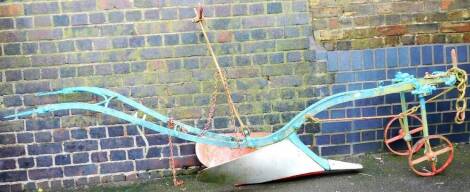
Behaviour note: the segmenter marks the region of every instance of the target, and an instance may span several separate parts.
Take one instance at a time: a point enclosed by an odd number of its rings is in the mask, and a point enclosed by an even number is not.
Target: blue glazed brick
[[[88,16],[85,14],[75,14],[77,15],[72,15],[71,18],[71,23],[73,26],[80,25],[84,25],[88,24]]]
[[[61,52],[68,52],[73,51],[75,50],[74,43],[73,41],[68,40],[66,41],[61,41],[57,43],[58,45],[58,51]]]
[[[23,43],[22,46],[22,50],[24,55],[33,54],[37,53],[38,47],[38,43]]]
[[[145,44],[145,38],[141,36],[134,36],[136,37],[131,37],[129,40],[129,45],[132,47],[143,47]]]
[[[361,138],[361,133],[357,132],[353,133],[348,133],[346,136],[346,142],[349,143],[360,142]]]
[[[146,20],[156,20],[160,18],[159,9],[149,9],[151,10],[147,10],[144,12],[144,16]],[[194,10],[192,13],[194,14]]]
[[[161,155],[162,151],[161,148],[157,147],[152,147],[148,149],[146,158],[159,157],[163,156]]]
[[[250,15],[252,15],[263,14],[264,12],[264,4],[251,4],[249,7],[249,11]]]
[[[331,138],[331,144],[344,144],[345,142],[345,136],[344,134],[341,134],[337,135],[332,135]]]
[[[52,140],[52,136],[50,132],[36,132],[35,135],[35,141],[39,143],[42,142],[51,142]]]
[[[108,157],[107,152],[103,151],[105,152],[95,152],[91,153],[91,160],[93,163],[102,162],[108,161]]]
[[[267,13],[270,14],[282,13],[282,3],[278,2],[274,2],[272,3],[268,3],[267,6]]]
[[[121,12],[116,11],[114,12],[109,12],[108,15],[108,20],[110,23],[114,23],[123,22],[124,20],[124,14]]]
[[[181,19],[190,18],[194,18],[195,16],[195,14],[193,8],[179,8],[179,18]]]
[[[324,123],[320,126],[322,127],[321,129],[323,133],[329,133],[338,132],[342,132],[351,130],[351,122],[327,122],[329,123]]]
[[[33,18],[35,26],[38,27],[48,27],[52,26],[52,21],[50,16],[48,15],[45,15],[41,16],[36,16]]]
[[[232,15],[234,16],[238,16],[247,15],[247,11],[248,9],[246,4],[236,4],[232,6]],[[193,16],[194,14],[194,13],[191,9]]]
[[[342,83],[353,82],[355,78],[355,74],[350,72],[346,72],[342,73],[336,73],[335,76],[335,82],[338,83]]]
[[[106,163],[100,164],[100,173],[103,174],[111,173],[124,172],[129,172],[134,170],[134,166],[132,162],[131,161],[127,161],[125,162],[118,162]]]
[[[157,169],[161,169],[168,168],[169,166],[168,160],[160,159],[149,159],[151,160],[146,160],[136,161],[136,170],[146,170]]]
[[[68,155],[59,155],[55,156],[55,165],[64,165],[71,164],[71,159],[70,155],[66,154]]]
[[[142,15],[141,11],[130,11],[126,12],[126,20],[129,21],[137,21],[142,19]]]
[[[376,111],[375,107],[366,107],[362,108],[362,116],[376,116]]]
[[[117,150],[119,151],[111,151],[110,155],[111,161],[127,160],[126,159],[126,152],[122,150]]]
[[[382,127],[382,121],[379,119],[374,119],[370,120],[357,120],[353,122],[354,130],[368,129],[373,128],[378,128]]]
[[[423,46],[422,49],[422,61],[423,65],[431,65],[432,63],[432,47],[430,46]]]
[[[351,66],[350,61],[350,51],[339,51],[338,54],[339,58],[338,65],[339,71],[346,71],[350,70]]]
[[[361,153],[370,152],[374,152],[378,151],[382,149],[382,143],[380,142],[374,142],[370,143],[365,143],[355,144],[351,147],[353,147],[353,152],[354,154]]]
[[[39,44],[40,52],[43,53],[56,53],[57,51],[57,47],[54,42],[40,42]]]
[[[409,66],[410,62],[410,57],[409,48],[407,47],[402,47],[398,49],[399,61],[399,66],[401,67],[405,67]]]
[[[389,68],[397,67],[398,63],[398,57],[397,48],[387,48],[386,50],[387,66]]]
[[[65,176],[79,176],[92,175],[97,173],[98,171],[97,165],[91,164],[87,164],[89,165],[68,166],[64,167],[64,172]],[[77,185],[79,185],[80,180],[77,180]],[[65,185],[65,179],[64,181],[64,187]],[[85,180],[84,182],[86,182]]]
[[[3,99],[3,103],[6,107],[15,106],[21,106],[23,102],[22,103],[22,98],[18,95],[14,95],[12,96],[4,96]]]
[[[164,20],[168,20],[177,19],[178,14],[177,13],[177,9],[175,8],[165,8],[160,10],[161,14],[161,19]]]
[[[24,79],[27,80],[38,80],[40,77],[40,70],[38,69],[25,69],[23,72]]]
[[[141,149],[132,149],[128,151],[128,159],[131,160],[142,159],[143,157],[143,150]]]
[[[251,34],[252,39],[257,40],[261,40],[266,39],[266,31],[263,29],[255,29],[257,30],[253,30],[252,29]]]
[[[337,155],[350,154],[350,145],[337,145],[335,146],[321,147],[321,155],[324,156]]]
[[[134,72],[142,72],[146,70],[147,68],[147,66],[145,62],[133,62],[135,63],[131,63],[131,71]]]
[[[21,47],[19,43],[13,43],[9,44],[4,44],[4,51],[5,55],[17,55],[21,54]]]
[[[288,52],[287,55],[287,61],[290,62],[297,62],[301,61],[302,57],[301,52]]]
[[[42,144],[38,144],[28,145],[28,154],[31,155],[47,154],[51,154],[60,153],[62,150],[62,145],[59,143],[44,143]]]
[[[90,23],[95,24],[100,24],[105,23],[106,19],[104,14],[102,13],[90,13],[89,16]]]
[[[64,143],[64,150],[67,152],[75,152],[88,151],[97,150],[98,148],[98,142],[95,140],[82,140],[80,141],[73,141]]]
[[[410,51],[411,63],[412,66],[420,65],[421,63],[421,52],[420,47],[411,47]]]
[[[12,70],[10,71],[6,71],[5,73],[6,81],[16,81],[21,80],[23,79],[22,74],[20,70]]]
[[[182,33],[181,36],[181,40],[183,44],[194,44],[198,42],[198,38],[196,34],[197,33]]]
[[[234,36],[235,40],[240,42],[247,41],[250,39],[250,33],[247,31],[236,31],[234,34]]]
[[[456,52],[457,50],[458,62],[460,63],[467,62],[468,54],[467,50],[467,46],[458,46]]]
[[[88,138],[87,134],[87,130],[85,129],[75,129],[71,131],[71,137],[74,139],[84,139]]]
[[[13,29],[14,27],[14,20],[9,18],[1,18],[0,21],[0,30],[7,29]]]
[[[53,160],[51,156],[39,156],[37,157],[36,158],[36,166],[39,167],[48,167],[52,165],[53,164]]]
[[[375,67],[378,68],[385,68],[385,49],[376,49],[375,52]]]
[[[92,41],[90,40],[77,40],[75,43],[77,47],[78,50],[92,50]]]
[[[89,161],[89,154],[85,152],[86,153],[74,153],[72,157],[74,165],[75,164],[84,163],[88,163]]]
[[[68,67],[64,68],[60,68],[60,77],[63,78],[72,77],[76,76],[76,68],[74,67]]]
[[[21,158],[17,160],[19,161],[18,162],[19,168],[30,168],[34,167],[34,158]],[[1,167],[3,171],[5,169],[5,165],[9,167],[11,167],[10,165],[10,161],[9,163],[8,161],[6,165],[4,160],[2,163],[0,160],[0,165],[3,164],[3,166],[0,166],[0,169]],[[14,162],[13,160],[13,164],[14,166]]]
[[[54,26],[68,26],[70,22],[69,19],[70,18],[66,15],[55,15],[54,17],[53,15],[53,20]]]
[[[351,59],[352,69],[354,70],[358,70],[362,69],[363,65],[363,58],[362,51],[352,51],[351,54]]]
[[[225,17],[230,16],[231,12],[230,5],[218,5],[220,6],[215,6],[214,9],[215,15],[218,17]]]
[[[153,36],[148,36],[147,39],[148,44],[152,46],[158,46],[162,45],[162,37],[159,35],[151,35]]]
[[[114,127],[109,127],[108,130],[109,137],[114,137],[123,136],[124,134],[124,127],[120,126],[116,126]]]
[[[26,17],[24,18],[16,18],[16,27],[19,29],[30,28],[34,27],[33,26],[32,18]]]
[[[124,48],[128,47],[128,39],[125,37],[118,37],[120,38],[116,38],[112,39],[112,42],[113,48]]]
[[[434,55],[433,53],[434,59],[434,64],[443,64],[444,62],[444,54],[443,45],[436,45],[432,48],[434,48],[433,51]]]
[[[364,69],[373,69],[374,67],[374,55],[372,50],[368,49],[366,51],[365,49],[363,53],[364,59],[363,57],[364,61]]]
[[[129,64],[125,63],[117,63],[119,64],[114,64],[113,66],[113,70],[115,74],[122,74],[129,73],[130,71],[130,69]]]
[[[34,141],[34,138],[32,133],[28,132],[23,132],[25,133],[18,133],[17,136],[17,142],[20,143],[30,143]]]
[[[55,142],[60,142],[65,141],[70,139],[69,131],[66,129],[62,129],[54,131],[53,135],[54,141]]]
[[[134,143],[133,138],[124,138],[120,137],[122,138],[112,138],[104,139],[100,140],[101,148],[104,149],[112,149],[117,148],[130,147],[134,146]]]
[[[327,52],[327,67],[328,71],[337,71],[338,69],[338,52],[332,51],[331,52]]]
[[[14,169],[16,168],[16,161],[12,159],[8,159],[4,160],[0,160],[0,168],[1,170]],[[34,166],[34,160],[31,158],[20,158],[22,159],[18,159],[19,167],[22,168],[29,168],[33,166]],[[29,159],[33,160],[32,165],[29,165],[28,163],[24,163],[22,162],[27,162],[31,160]]]
[[[375,140],[376,138],[376,131],[366,131],[361,133],[362,137],[362,141],[368,141]]]
[[[165,45],[175,45],[179,43],[179,38],[178,34],[167,34],[169,35],[164,35],[164,41]]]
[[[273,64],[277,64],[284,63],[284,54],[282,53],[273,53],[275,54],[271,54],[270,57],[270,63]]]

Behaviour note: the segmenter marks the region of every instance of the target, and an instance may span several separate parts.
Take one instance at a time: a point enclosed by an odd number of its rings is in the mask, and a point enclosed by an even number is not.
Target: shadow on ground
[[[415,175],[409,168],[407,162],[407,158],[395,156],[390,154],[369,154],[343,159],[350,162],[357,162],[363,164],[364,168],[361,172],[323,175],[289,181],[234,187],[236,186],[198,182],[195,175],[178,177],[184,180],[185,184],[179,187],[174,187],[170,178],[162,179],[143,183],[117,187],[97,187],[86,190],[89,192],[130,192],[153,191],[165,192],[182,191],[244,191],[263,191],[312,192],[319,191],[326,192],[333,191],[337,192],[358,191],[425,191],[429,192],[456,191],[463,191],[470,190],[470,145],[457,145],[454,160],[449,168],[444,172],[439,175],[432,177],[420,177]]]

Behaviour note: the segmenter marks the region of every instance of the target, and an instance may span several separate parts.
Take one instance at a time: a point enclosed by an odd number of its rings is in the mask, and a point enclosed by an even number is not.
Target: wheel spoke
[[[452,150],[452,148],[450,147],[446,147],[444,148],[434,152],[436,156],[443,154]]]
[[[426,156],[421,156],[423,157],[420,157],[412,161],[413,166],[414,165],[418,164],[427,160],[428,160],[430,159]]]
[[[387,144],[394,142],[403,138],[404,136],[400,134],[401,135],[398,135],[389,139],[385,141]]]
[[[411,129],[409,133],[412,134],[414,134],[423,130],[423,127],[420,127],[416,128],[412,130]]]
[[[431,161],[432,163],[431,164],[432,168],[432,172],[435,173],[437,171],[436,166],[436,162],[435,161]]]

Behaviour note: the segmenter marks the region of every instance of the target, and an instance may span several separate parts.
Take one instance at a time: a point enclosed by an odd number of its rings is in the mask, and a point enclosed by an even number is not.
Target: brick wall
[[[470,42],[470,23],[468,20],[470,16],[470,1],[466,0],[405,0],[383,1],[362,0],[330,1],[310,0],[310,9],[312,13],[312,21],[315,39],[328,50],[341,50],[373,48],[403,45],[417,45],[437,43],[455,43]]]
[[[74,86],[94,86],[108,88],[139,101],[149,107],[192,125],[202,128],[206,121],[209,100],[214,88],[213,74],[215,70],[197,24],[192,24],[194,1],[106,0],[76,0],[72,1],[48,1],[6,2],[0,4],[0,117],[39,105],[70,101],[93,101],[93,96],[84,95],[35,97],[34,93]],[[225,67],[235,102],[245,122],[254,128],[271,131],[277,129],[314,99],[326,95],[323,91],[331,81],[326,72],[326,62],[314,63],[314,52],[308,50],[312,32],[307,1],[289,1],[246,1],[241,2],[223,1],[205,2],[209,36],[221,63]],[[74,110],[16,120],[0,120],[0,189],[8,191],[31,190],[36,188],[51,189],[77,187],[112,182],[160,177],[168,174],[168,137],[151,131],[146,132],[150,145],[148,155],[143,155],[144,144],[135,127],[119,120],[98,114]],[[187,167],[199,165],[194,154],[194,144],[174,138],[177,166],[183,170]],[[212,128],[220,130],[232,127],[225,99],[221,90]],[[303,139],[308,145],[313,143],[312,126],[300,131]],[[112,104],[116,109],[129,111],[124,105]]]

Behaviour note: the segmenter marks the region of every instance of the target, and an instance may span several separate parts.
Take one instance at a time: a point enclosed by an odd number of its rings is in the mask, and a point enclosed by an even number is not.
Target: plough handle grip
[[[457,68],[457,56],[455,48],[454,47],[451,51],[451,58],[452,66],[455,68]]]

